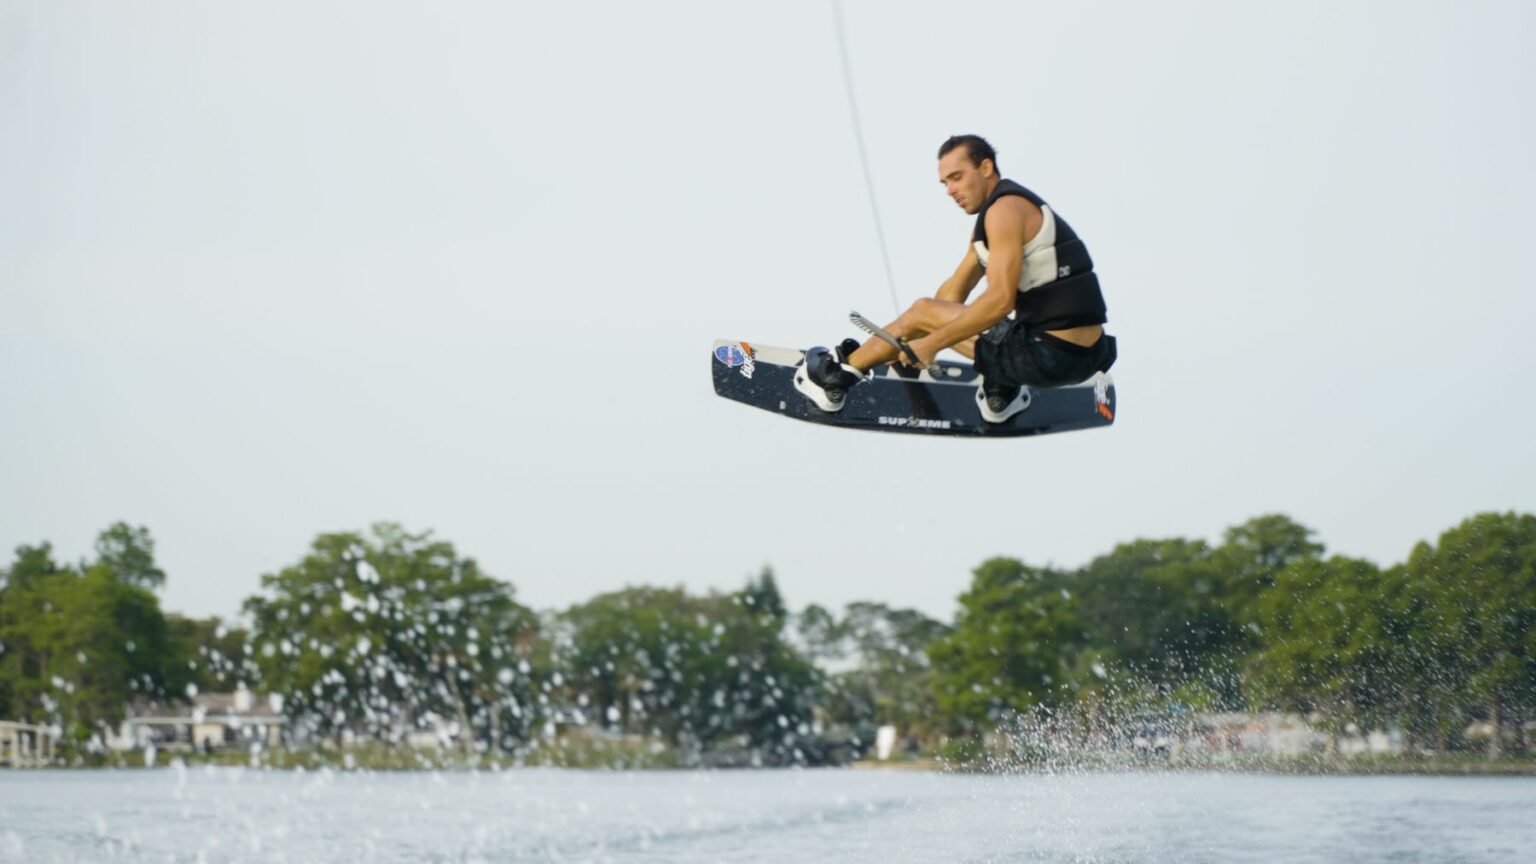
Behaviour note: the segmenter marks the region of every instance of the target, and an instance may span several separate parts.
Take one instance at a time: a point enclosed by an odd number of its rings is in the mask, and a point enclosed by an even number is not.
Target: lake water
[[[0,771],[0,861],[45,862],[662,862],[677,864],[716,862],[1125,862],[1528,862],[1536,860],[1536,778],[1330,777],[1155,773],[996,777],[889,771],[600,772],[520,770],[497,773],[304,773],[195,768],[148,771]]]

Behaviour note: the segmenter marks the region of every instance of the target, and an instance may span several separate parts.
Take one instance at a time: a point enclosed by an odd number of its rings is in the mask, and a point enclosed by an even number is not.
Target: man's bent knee
[[[923,297],[913,302],[909,310],[910,314],[920,321],[925,322],[931,321],[939,304],[932,298]]]
[[[948,324],[961,314],[965,307],[963,304],[940,300],[933,298],[922,298],[914,302],[909,312],[916,320],[917,326],[931,332]]]
[[[925,331],[933,328],[928,319],[928,313],[927,298],[923,298],[916,301],[904,312],[899,316],[892,329],[898,330],[897,335],[912,337],[918,336],[918,331]]]

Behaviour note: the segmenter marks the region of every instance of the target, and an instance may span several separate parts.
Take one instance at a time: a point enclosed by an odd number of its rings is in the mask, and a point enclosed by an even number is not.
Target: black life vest
[[[995,201],[1010,195],[1024,197],[1041,210],[1044,220],[1037,235],[1026,243],[1015,305],[1015,318],[1031,329],[1058,330],[1105,323],[1107,309],[1087,248],[1067,223],[1056,215],[1040,197],[1014,181],[1003,178],[978,211],[972,244],[983,268],[987,266],[989,255],[985,225],[985,215]]]

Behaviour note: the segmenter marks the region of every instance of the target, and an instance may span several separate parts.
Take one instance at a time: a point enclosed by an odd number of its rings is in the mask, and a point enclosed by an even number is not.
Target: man
[[[1000,176],[994,149],[980,136],[964,135],[949,138],[939,149],[939,177],[949,195],[967,213],[977,216],[971,244],[955,273],[941,285],[933,298],[922,298],[885,329],[908,340],[920,366],[929,365],[940,350],[951,348],[972,359],[984,382],[976,397],[984,421],[1000,424],[1028,407],[1030,387],[1056,387],[1079,383],[1112,365],[1116,357],[1115,338],[1104,333],[1106,309],[1089,253],[1077,235],[1044,201],[1024,187]],[[795,374],[795,388],[826,412],[840,411],[848,393],[877,363],[910,362],[899,350],[874,337],[861,346],[849,338],[833,351],[820,347],[810,349]],[[988,288],[973,303],[965,303],[985,274]]]

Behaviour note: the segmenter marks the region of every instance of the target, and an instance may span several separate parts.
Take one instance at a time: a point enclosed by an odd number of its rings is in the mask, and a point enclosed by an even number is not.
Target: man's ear
[[[994,176],[996,175],[996,166],[992,159],[988,158],[983,160],[981,168],[983,175],[987,177]]]

